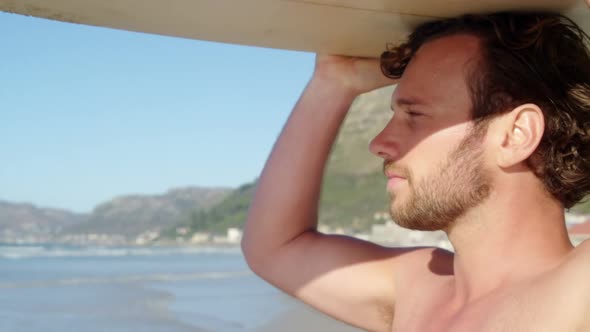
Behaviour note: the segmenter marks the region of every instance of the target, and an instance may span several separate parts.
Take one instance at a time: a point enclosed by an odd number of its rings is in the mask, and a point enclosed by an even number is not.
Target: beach
[[[313,331],[338,332],[353,332],[362,331],[328,317],[302,304],[294,303],[292,308],[286,312],[275,318],[272,321],[257,328],[257,332],[274,332],[278,331],[285,332]]]

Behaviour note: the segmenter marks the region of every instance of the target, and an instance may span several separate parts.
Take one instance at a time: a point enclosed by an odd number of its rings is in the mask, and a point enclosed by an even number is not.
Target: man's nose
[[[370,152],[379,157],[388,160],[396,160],[400,155],[400,146],[398,141],[388,131],[387,127],[373,138],[369,145]]]

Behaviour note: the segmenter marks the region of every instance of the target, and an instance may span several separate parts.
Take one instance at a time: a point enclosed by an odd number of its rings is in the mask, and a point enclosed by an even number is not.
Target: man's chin
[[[396,195],[390,194],[390,204],[389,209],[390,207],[390,213],[392,214],[400,209],[404,207],[404,198],[400,195]]]
[[[394,223],[403,228],[411,230],[422,231],[437,231],[446,229],[441,225],[432,223],[425,223],[424,220],[401,220],[392,216]]]
[[[435,222],[430,221],[428,217],[415,215],[416,216],[409,215],[406,213],[401,213],[400,209],[401,207],[396,204],[394,206],[393,202],[390,208],[390,216],[394,223],[403,228],[411,230],[424,231],[433,231],[444,230],[447,225]]]

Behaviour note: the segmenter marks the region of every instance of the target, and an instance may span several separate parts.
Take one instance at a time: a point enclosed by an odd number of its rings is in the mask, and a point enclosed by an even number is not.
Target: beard
[[[420,179],[414,186],[414,180],[411,173],[408,169],[400,169],[391,162],[384,163],[384,168],[391,168],[406,177],[409,191],[408,195],[403,202],[398,202],[400,206],[394,206],[395,196],[392,192],[392,202],[390,206],[390,213],[394,221],[402,227],[415,230],[427,231],[448,230],[457,219],[489,197],[491,190],[491,179],[484,167],[483,152],[479,133],[473,132],[468,134],[448,156],[434,170],[430,175]]]

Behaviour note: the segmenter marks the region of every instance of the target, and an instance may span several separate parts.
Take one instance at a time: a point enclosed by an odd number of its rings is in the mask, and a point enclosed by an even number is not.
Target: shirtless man
[[[383,54],[381,61],[318,55],[313,76],[294,109],[265,166],[248,218],[242,245],[249,267],[268,282],[335,318],[366,330],[407,332],[418,331],[454,332],[495,331],[590,331],[590,241],[573,248],[564,224],[564,208],[569,208],[590,191],[590,57],[581,32],[566,19],[553,15],[515,14],[496,14],[456,18],[419,27],[404,44]],[[370,150],[383,159],[392,218],[403,227],[422,230],[445,230],[454,248],[454,253],[436,248],[387,248],[349,237],[322,234],[316,231],[319,196],[324,167],[340,126],[354,98],[361,93],[397,82],[391,103],[394,116],[370,145]]]

